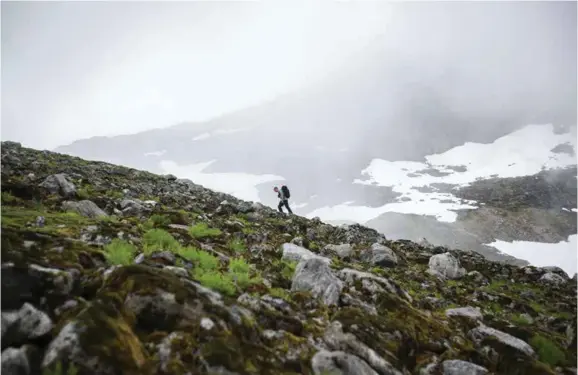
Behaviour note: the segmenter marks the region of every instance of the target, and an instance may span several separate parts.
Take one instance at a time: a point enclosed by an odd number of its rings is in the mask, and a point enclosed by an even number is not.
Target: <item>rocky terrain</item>
[[[560,269],[509,265],[489,261],[476,252],[435,247],[404,240],[391,241],[376,231],[359,225],[334,226],[296,216],[286,216],[261,205],[248,203],[180,179],[45,151],[28,150],[15,143],[2,142],[2,373],[7,374],[269,374],[273,375],[510,374],[576,374],[576,275],[572,280]]]

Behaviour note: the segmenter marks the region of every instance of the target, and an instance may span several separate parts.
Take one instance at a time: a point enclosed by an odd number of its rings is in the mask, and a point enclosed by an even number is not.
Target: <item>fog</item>
[[[456,145],[446,139],[475,137],[490,142],[502,133],[533,122],[576,124],[576,2],[438,2],[416,3],[347,2],[290,2],[70,2],[2,3],[2,139],[18,140],[31,147],[50,148],[91,136],[125,134],[187,122],[204,121],[280,98],[276,103],[263,109],[267,116],[259,125],[272,127],[277,122],[268,120],[288,108],[301,108],[301,115],[293,117],[307,132],[312,123],[325,129],[330,138],[347,127],[344,138],[352,149],[363,147],[368,153],[382,152],[382,144],[367,144],[368,140],[390,137],[393,127],[398,134],[400,151],[419,133],[440,147],[423,152],[437,152]]]

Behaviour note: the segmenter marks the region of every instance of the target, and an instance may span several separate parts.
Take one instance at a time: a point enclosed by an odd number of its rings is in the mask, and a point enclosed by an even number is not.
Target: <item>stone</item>
[[[101,209],[93,202],[89,200],[83,200],[78,202],[74,201],[67,201],[63,203],[63,208],[67,211],[72,211],[76,212],[81,215],[90,218],[105,217],[109,215]]]
[[[320,256],[303,247],[290,243],[285,243],[281,245],[281,250],[283,254],[281,259],[292,261],[296,261],[298,262],[305,259],[313,259],[311,258],[319,259],[328,264],[332,261],[328,258]]]
[[[566,283],[567,279],[563,277],[556,273],[550,272],[548,272],[541,276],[539,280],[538,280],[540,283],[554,285],[561,285]]]
[[[329,254],[334,254],[343,259],[352,256],[353,252],[353,247],[349,244],[341,244],[337,245],[329,244],[323,248],[324,253]]]
[[[292,282],[291,291],[310,291],[314,297],[320,298],[326,305],[336,305],[339,300],[340,294],[343,288],[343,282],[334,275],[326,262],[317,257],[313,258],[306,258],[301,260],[296,267]]]
[[[52,194],[58,194],[66,198],[73,198],[76,194],[76,188],[74,184],[70,182],[64,174],[55,174],[47,177],[39,186],[44,188],[48,190]]]
[[[375,300],[377,298],[377,294],[387,291],[407,300],[412,302],[412,298],[408,293],[392,282],[385,278],[377,276],[371,273],[356,270],[348,268],[345,268],[337,272],[337,276],[350,286],[354,285],[356,280],[360,280],[364,289],[373,294]]]
[[[458,259],[454,257],[451,253],[447,252],[446,253],[434,255],[430,257],[429,264],[429,271],[434,274],[439,275],[444,278],[451,279],[458,279],[462,277],[466,274],[466,270],[462,268]]]
[[[468,336],[475,342],[479,344],[483,339],[490,336],[494,337],[502,343],[518,351],[531,357],[537,357],[532,347],[524,341],[504,332],[495,329],[484,325],[481,325],[473,329],[468,332]]]
[[[466,307],[447,309],[445,313],[447,317],[454,317],[456,316],[465,317],[475,321],[476,320],[482,320],[483,316],[479,308],[475,307],[468,306]]]
[[[22,307],[17,311],[2,313],[2,346],[6,347],[23,344],[27,341],[29,341],[47,336],[51,331],[53,327],[52,321],[48,315],[37,309],[31,303],[24,303]]]
[[[331,350],[348,352],[364,360],[374,369],[380,374],[391,375],[402,375],[402,373],[396,369],[391,364],[372,349],[359,340],[351,333],[344,333],[342,324],[338,321],[333,321],[327,328],[324,334],[324,341]]]
[[[324,375],[328,374],[335,375],[379,375],[376,371],[371,368],[367,363],[358,357],[341,351],[337,351],[331,352],[323,350],[318,352],[312,357],[311,362],[312,370],[315,375]]]
[[[34,346],[30,345],[25,345],[19,348],[9,347],[2,351],[1,356],[1,373],[9,375],[33,375],[41,373],[39,365],[41,358],[40,350]]]
[[[465,361],[461,360],[447,360],[443,361],[441,366],[443,371],[443,375],[483,375],[488,374],[488,370],[485,368],[470,362]]]
[[[370,252],[371,256],[369,259],[372,264],[377,266],[386,267],[395,267],[398,262],[398,258],[394,251],[388,247],[384,245],[378,243],[374,243],[371,247]]]

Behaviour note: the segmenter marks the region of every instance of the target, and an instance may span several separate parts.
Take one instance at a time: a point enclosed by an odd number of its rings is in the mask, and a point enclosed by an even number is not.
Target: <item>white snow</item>
[[[578,212],[578,209],[574,208],[572,208],[571,211],[574,212]]]
[[[554,153],[550,150],[562,143],[569,143],[576,149],[576,134],[554,134],[552,125],[529,125],[521,129],[500,138],[491,143],[485,144],[468,142],[443,153],[426,156],[424,162],[404,161],[390,161],[379,159],[372,160],[367,168],[360,172],[368,178],[354,180],[353,183],[393,187],[393,191],[401,194],[397,202],[374,208],[350,205],[345,203],[331,207],[322,207],[309,214],[310,217],[318,216],[325,220],[355,220],[362,223],[377,217],[386,212],[408,213],[435,216],[439,221],[452,222],[458,218],[456,210],[477,208],[476,202],[461,200],[451,194],[441,193],[434,187],[431,193],[420,192],[416,188],[429,186],[436,183],[441,183],[464,186],[476,180],[497,177],[515,177],[535,174],[546,168],[564,167],[576,164],[576,157],[563,153]],[[434,168],[445,175],[439,176],[427,174],[424,170]],[[463,172],[449,167],[466,168]]]
[[[166,153],[166,150],[162,150],[160,151],[156,151],[144,153],[144,156],[161,156]]]
[[[202,171],[217,160],[181,166],[172,161],[163,160],[159,163],[165,173],[173,174],[181,178],[187,178],[198,184],[210,189],[230,194],[240,199],[248,201],[259,202],[259,198],[257,185],[268,182],[285,180],[283,177],[269,174],[265,175],[257,175],[245,173],[205,173]]]
[[[506,254],[513,256],[517,258],[526,260],[536,267],[553,266],[557,266],[561,268],[571,276],[577,271],[577,235],[570,235],[567,241],[556,243],[545,243],[521,241],[508,242],[499,240],[485,245],[491,246]]]

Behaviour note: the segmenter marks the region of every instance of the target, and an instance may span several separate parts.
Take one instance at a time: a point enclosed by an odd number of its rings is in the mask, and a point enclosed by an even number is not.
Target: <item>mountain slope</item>
[[[41,369],[75,366],[81,374],[352,374],[418,374],[453,373],[534,374],[571,374],[576,361],[576,281],[555,268],[518,267],[491,262],[474,253],[424,246],[408,241],[390,241],[374,230],[358,225],[336,227],[297,216],[285,216],[261,205],[248,203],[176,178],[50,152],[27,149],[10,142],[2,142],[2,370],[8,373],[39,373]],[[24,324],[24,318],[39,322],[33,326]]]

